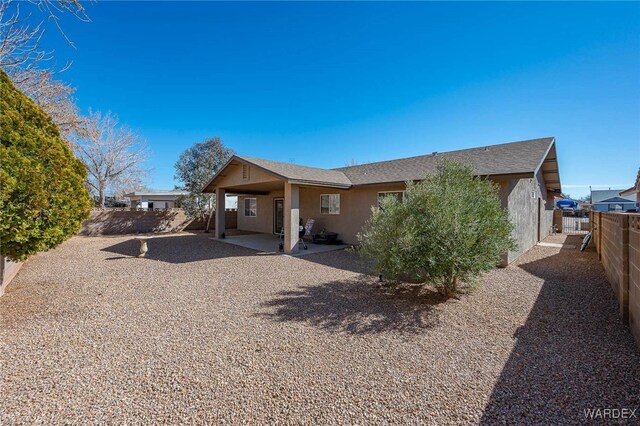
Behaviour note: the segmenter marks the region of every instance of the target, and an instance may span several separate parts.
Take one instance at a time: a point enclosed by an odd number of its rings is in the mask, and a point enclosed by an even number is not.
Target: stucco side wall
[[[503,206],[508,209],[510,219],[515,226],[513,236],[516,241],[517,249],[507,253],[503,260],[503,264],[511,263],[531,248],[538,242],[550,234],[553,217],[553,195],[547,192],[540,172],[535,178],[530,178],[496,181],[500,186],[500,198]],[[538,216],[541,220],[538,225]]]
[[[540,241],[552,233],[554,209],[554,195],[552,192],[548,192],[544,182],[542,171],[539,171],[536,177],[539,188],[539,195],[541,198],[541,209],[540,216],[541,220],[540,227]]]

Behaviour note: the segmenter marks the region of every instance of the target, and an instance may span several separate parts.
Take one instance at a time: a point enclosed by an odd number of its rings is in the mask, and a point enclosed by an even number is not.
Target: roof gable
[[[213,192],[215,188],[215,183],[218,178],[225,175],[227,169],[233,164],[246,164],[257,168],[277,179],[294,183],[343,188],[349,188],[351,183],[344,173],[338,171],[297,165],[293,164],[249,157],[237,155],[233,155],[224,166],[221,167],[204,187],[201,192]]]
[[[235,156],[239,159],[271,172],[288,180],[303,183],[312,183],[323,184],[347,187],[351,186],[351,182],[343,172],[337,170],[316,168],[269,160],[255,158],[242,156]]]

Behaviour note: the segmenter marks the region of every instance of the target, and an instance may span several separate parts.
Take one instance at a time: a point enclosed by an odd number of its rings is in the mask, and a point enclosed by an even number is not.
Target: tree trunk
[[[457,293],[457,276],[453,276],[448,279],[444,279],[442,285],[442,289],[441,294],[447,299],[456,297]]]
[[[99,205],[101,208],[105,208],[106,200],[106,185],[102,181],[99,185]]]
[[[457,294],[457,278],[455,275],[451,280],[448,287],[447,288],[447,296],[446,294],[447,299],[455,297]]]
[[[209,232],[209,228],[211,225],[211,218],[213,215],[213,211],[212,209],[209,213],[209,217],[207,218],[207,222],[204,229],[204,232]]]

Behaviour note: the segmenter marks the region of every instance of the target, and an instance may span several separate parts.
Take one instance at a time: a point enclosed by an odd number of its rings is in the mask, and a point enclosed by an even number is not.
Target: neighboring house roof
[[[469,164],[478,176],[487,176],[508,175],[513,176],[524,175],[532,177],[538,170],[542,170],[547,188],[560,191],[560,182],[555,147],[555,138],[543,138],[440,153],[332,169],[326,169],[303,166],[287,163],[235,155],[217,172],[203,189],[204,192],[212,192],[215,186],[214,182],[232,162],[238,162],[253,165],[293,183],[319,185],[341,188],[348,188],[355,185],[362,185],[422,180],[435,171],[441,159],[450,159]]]
[[[600,204],[619,203],[635,203],[633,202],[635,201],[624,198],[618,197],[613,197],[611,198],[599,201],[593,204]]]
[[[235,157],[257,166],[272,173],[276,174],[288,180],[307,183],[328,184],[339,186],[349,187],[352,183],[343,172],[335,170],[310,167],[275,161],[236,155]]]
[[[481,176],[531,173],[536,171],[546,156],[554,139],[550,137],[510,143],[426,155],[347,167],[336,169],[345,173],[353,185],[420,180],[436,170],[439,160],[444,159],[451,159],[471,165],[477,174]]]
[[[140,196],[184,196],[189,195],[189,191],[175,190],[151,190],[149,191],[135,191],[124,195],[125,197]]]
[[[610,189],[606,190],[591,190],[591,201],[593,204],[600,203],[606,203],[605,199],[606,200],[618,197],[622,194],[620,189]],[[627,198],[623,198],[626,203],[630,202],[634,204],[635,200]]]

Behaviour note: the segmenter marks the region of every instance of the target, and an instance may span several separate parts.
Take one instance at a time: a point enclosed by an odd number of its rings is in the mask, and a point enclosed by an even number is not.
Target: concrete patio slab
[[[285,254],[279,251],[279,245],[283,241],[276,235],[260,233],[255,234],[227,236],[225,239],[210,238],[210,239],[247,248],[252,249],[264,254]],[[305,250],[299,243],[299,251],[291,255],[294,256],[302,256],[339,250],[341,250],[351,246],[347,245],[332,245],[314,244],[306,241],[307,249]]]

